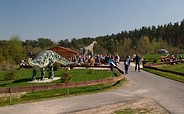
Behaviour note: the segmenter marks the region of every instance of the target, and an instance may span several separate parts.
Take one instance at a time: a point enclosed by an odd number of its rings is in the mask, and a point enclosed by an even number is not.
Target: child
[[[125,72],[125,74],[128,74],[128,70],[130,63],[130,57],[128,55],[124,62]]]

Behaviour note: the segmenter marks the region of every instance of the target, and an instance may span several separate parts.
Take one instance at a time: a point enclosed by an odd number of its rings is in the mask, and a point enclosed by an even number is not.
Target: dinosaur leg
[[[91,51],[91,55],[93,58],[93,54],[94,54],[92,49]]]
[[[54,78],[54,76],[53,65],[49,65],[51,66],[48,66],[49,72],[49,77],[47,78],[52,79]]]
[[[41,68],[41,80],[43,80],[45,76],[45,68]]]
[[[33,71],[32,80],[35,80],[36,78],[36,70],[34,68]]]

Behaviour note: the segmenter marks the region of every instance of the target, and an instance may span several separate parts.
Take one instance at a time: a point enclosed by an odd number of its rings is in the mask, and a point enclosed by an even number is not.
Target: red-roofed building
[[[76,54],[77,54],[79,53],[75,51],[68,48],[67,48],[60,46],[57,46],[50,48],[47,50],[51,50],[59,54],[63,57],[64,57],[68,60],[72,60],[72,58],[74,58]]]

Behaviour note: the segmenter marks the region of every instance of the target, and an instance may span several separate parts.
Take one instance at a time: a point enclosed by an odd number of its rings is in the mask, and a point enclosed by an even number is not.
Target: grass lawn
[[[180,72],[184,73],[184,63],[177,63],[179,64],[171,65],[165,65],[159,68],[169,70],[173,71]]]
[[[128,108],[121,110],[115,111],[114,114],[148,114],[153,110],[149,108],[149,107],[147,108],[135,108],[137,109]]]
[[[160,59],[161,56],[165,56],[167,54],[149,54],[145,55],[141,55],[148,59]]]
[[[147,62],[147,64],[162,64],[162,62],[160,62],[160,58],[161,56],[165,56],[165,54],[150,54],[148,55],[143,55],[140,57],[144,57]]]
[[[4,75],[5,71],[1,71],[0,74],[0,87],[8,87],[23,86],[29,86],[38,85],[42,85],[40,84],[27,83],[27,81],[31,81],[32,75],[32,69],[19,69],[21,70],[16,70],[16,76],[15,80],[11,80],[7,81],[4,80]],[[35,78],[39,79],[41,78],[40,75],[41,75],[39,70],[38,72],[37,70],[37,77]],[[54,75],[59,76],[60,72],[59,74],[59,70],[54,73],[56,74]],[[47,71],[46,73],[46,77],[48,75]]]
[[[177,75],[170,73],[163,72],[154,70],[152,69],[144,68],[144,70],[149,72],[152,73],[156,74],[160,76],[174,80],[179,81],[184,83],[184,76]]]
[[[1,98],[0,96],[1,103],[0,101],[0,106],[4,106],[4,105],[21,103],[31,101],[35,101],[47,99],[54,98],[62,97],[70,95],[78,95],[82,94],[98,92],[102,91],[115,87],[111,85],[113,84],[100,84],[98,85],[85,87],[69,88],[49,90],[45,90],[33,92],[29,92],[22,95],[18,95],[18,97],[12,97],[11,104],[10,102],[8,96],[5,98]],[[79,69],[77,70],[70,70],[70,72],[72,76],[72,82],[79,82],[93,80],[98,80],[103,79],[109,77],[111,77],[112,73],[110,70],[99,70],[83,69]],[[32,70],[33,69],[22,69],[16,71],[16,80],[14,81],[4,81],[3,78],[3,72],[0,72],[0,87],[25,86],[41,85],[39,84],[27,83],[27,81],[31,80]],[[61,74],[61,70],[57,70],[59,71],[55,71],[55,76],[60,76]],[[55,83],[60,83],[60,80],[59,80],[57,81],[56,81],[48,83],[48,84]],[[119,76],[120,75],[117,71],[115,75],[115,76]],[[124,82],[122,81],[118,84],[122,84]],[[40,72],[38,75],[39,76]],[[41,77],[36,77],[39,78]]]
[[[164,65],[164,63],[162,62],[160,62],[160,58],[161,56],[165,56],[166,55],[158,54],[155,54],[151,55],[143,55],[149,62],[146,63],[148,64],[157,64],[161,66],[157,66],[161,69],[163,69],[173,71],[180,72],[184,73],[184,63],[180,63],[173,65]],[[150,69],[146,68],[143,69],[147,71],[158,75],[164,77],[178,81],[183,82],[184,82],[184,76],[177,75],[170,73],[163,72]],[[153,60],[156,60],[155,63],[153,63]]]
[[[107,77],[111,77],[111,75],[112,75],[110,70],[105,70],[107,71],[101,70],[96,70],[88,69],[82,70],[84,69],[80,69],[76,70],[70,70],[71,76],[72,74],[72,80],[70,81],[75,82],[83,81],[96,80],[103,79]],[[0,87],[8,87],[23,86],[27,86],[40,85],[42,84],[28,83],[26,82],[29,81],[30,81],[32,76],[32,69],[19,69],[21,70],[16,70],[16,78],[15,80],[5,81],[4,80],[4,73],[2,70],[0,73]],[[62,73],[60,72],[62,72],[61,68],[60,70],[53,72],[55,73],[55,77],[60,77]],[[42,78],[39,76],[41,75],[39,70],[38,72],[37,70],[37,76],[36,78],[38,79]],[[60,80],[56,81],[54,81],[48,84],[56,83],[60,83]],[[48,72],[46,72],[46,77],[48,76]],[[41,83],[44,84],[46,83]]]

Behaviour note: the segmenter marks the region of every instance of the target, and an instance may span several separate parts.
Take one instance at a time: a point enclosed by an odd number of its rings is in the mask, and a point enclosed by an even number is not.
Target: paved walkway
[[[81,110],[90,109],[102,106],[119,103],[125,102],[145,97],[147,97],[151,98],[158,103],[172,114],[184,114],[184,83],[177,82],[175,81],[160,77],[156,75],[148,73],[144,71],[139,72],[135,72],[133,67],[130,67],[129,74],[125,76],[131,80],[132,84],[130,86],[119,89],[112,90],[105,92],[93,94],[77,96],[57,99],[38,102],[22,104],[10,106],[0,107],[0,114],[40,114],[38,113],[45,114],[63,114],[75,112]],[[123,65],[121,63],[120,67],[123,68],[121,65]]]

